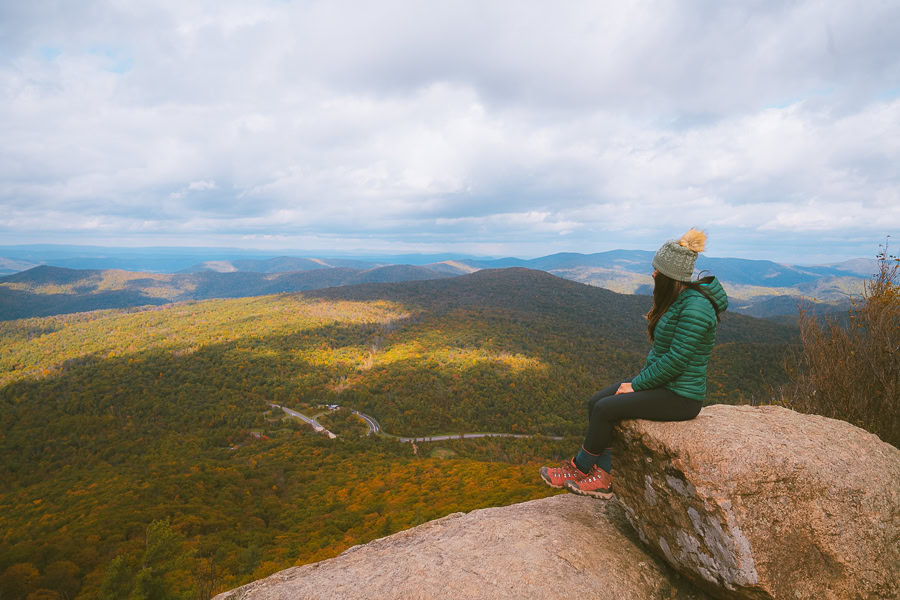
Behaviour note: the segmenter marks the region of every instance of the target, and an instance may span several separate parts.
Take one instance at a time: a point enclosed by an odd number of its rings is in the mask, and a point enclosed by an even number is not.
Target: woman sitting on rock
[[[612,492],[610,438],[613,426],[618,420],[635,418],[663,421],[680,421],[693,419],[700,412],[706,393],[706,373],[720,315],[727,307],[727,297],[717,278],[710,276],[691,282],[697,255],[705,249],[706,234],[692,228],[679,241],[671,240],[662,245],[652,261],[654,282],[653,306],[647,316],[649,322],[648,329],[652,347],[644,366],[636,376],[605,388],[587,402],[589,421],[584,442],[576,456],[557,468],[541,467],[541,476],[548,485],[584,495],[609,498]]]

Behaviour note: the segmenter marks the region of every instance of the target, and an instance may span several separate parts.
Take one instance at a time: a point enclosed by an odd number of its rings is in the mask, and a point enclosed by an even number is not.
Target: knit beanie
[[[664,243],[655,256],[652,262],[654,268],[665,275],[677,281],[690,281],[692,276],[698,253],[705,249],[706,235],[703,231],[692,228],[683,235],[680,240],[670,240]]]

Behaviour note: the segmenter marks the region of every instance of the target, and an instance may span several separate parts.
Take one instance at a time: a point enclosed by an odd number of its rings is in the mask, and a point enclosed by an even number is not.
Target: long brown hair
[[[648,332],[651,342],[654,340],[655,327],[661,318],[668,310],[683,290],[688,289],[696,290],[710,301],[716,313],[717,322],[721,321],[720,313],[707,290],[700,286],[713,280],[713,276],[703,277],[695,281],[685,282],[675,280],[657,271],[653,293],[653,306],[646,316],[648,320]]]

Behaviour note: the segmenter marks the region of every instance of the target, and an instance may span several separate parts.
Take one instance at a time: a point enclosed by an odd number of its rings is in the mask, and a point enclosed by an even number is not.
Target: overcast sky
[[[134,2],[11,0],[0,3],[0,245],[34,243],[214,246],[419,252],[453,252],[526,258],[564,251],[589,253],[621,248],[653,250],[693,225],[709,231],[708,254],[812,263],[873,256],[888,233],[900,242],[900,3],[893,0],[692,2],[368,1],[276,2],[159,0]]]

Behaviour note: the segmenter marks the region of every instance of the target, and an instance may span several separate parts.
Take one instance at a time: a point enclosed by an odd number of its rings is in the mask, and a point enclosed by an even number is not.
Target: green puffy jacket
[[[717,321],[716,312],[711,302],[697,290],[685,289],[677,298],[657,323],[654,333],[654,342],[644,367],[631,383],[635,391],[664,387],[679,395],[700,401],[705,400],[707,364],[715,341]],[[726,293],[715,277],[704,279],[702,284],[709,293],[719,312],[724,311],[728,304]]]

